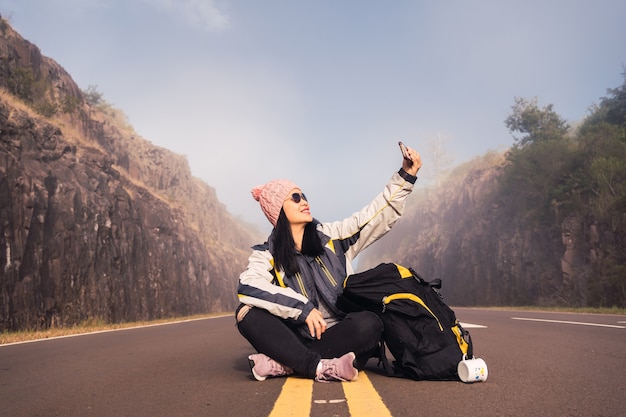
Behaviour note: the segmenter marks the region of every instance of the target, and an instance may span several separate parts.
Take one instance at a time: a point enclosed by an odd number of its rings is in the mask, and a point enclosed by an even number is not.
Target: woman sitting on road
[[[254,378],[261,381],[271,377],[293,374],[321,381],[354,381],[368,360],[376,352],[384,326],[376,314],[367,311],[345,314],[334,305],[341,292],[343,280],[353,272],[351,262],[365,248],[388,232],[404,211],[405,200],[412,190],[422,163],[420,155],[410,147],[400,170],[392,176],[382,193],[363,209],[344,220],[330,223],[321,223],[312,217],[308,201],[300,188],[289,180],[275,180],[252,189],[252,195],[260,204],[263,212],[274,227],[266,243],[253,247],[248,266],[239,278],[238,295],[241,303],[236,312],[237,326],[240,332],[258,352],[248,357]]]

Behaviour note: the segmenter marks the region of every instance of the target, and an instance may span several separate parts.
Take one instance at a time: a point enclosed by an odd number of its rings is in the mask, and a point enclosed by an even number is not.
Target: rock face
[[[0,331],[70,325],[95,319],[111,322],[144,320],[201,313],[231,311],[235,308],[237,277],[245,266],[249,246],[259,239],[258,233],[238,223],[219,202],[213,189],[192,176],[185,158],[151,144],[113,117],[106,107],[90,105],[81,91],[61,66],[41,54],[38,48],[20,37],[6,22],[2,22],[0,44],[0,183]]]
[[[386,237],[384,245],[376,245],[369,250],[359,269],[370,268],[381,262],[396,262],[413,268],[426,279],[440,278],[443,282],[442,294],[451,305],[491,306],[496,305],[583,306],[623,306],[625,301],[616,294],[614,299],[609,295],[599,301],[589,303],[594,287],[608,286],[601,274],[592,273],[601,269],[603,254],[610,252],[616,239],[611,233],[582,214],[560,218],[555,214],[553,223],[542,228],[518,211],[510,198],[498,192],[498,183],[502,170],[501,164],[497,163],[489,167],[472,170],[460,180],[411,197],[404,218]]]

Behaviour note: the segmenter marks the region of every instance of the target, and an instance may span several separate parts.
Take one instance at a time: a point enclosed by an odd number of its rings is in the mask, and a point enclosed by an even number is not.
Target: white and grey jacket
[[[266,243],[254,246],[247,268],[239,277],[238,296],[241,303],[265,309],[275,315],[285,319],[291,319],[302,324],[313,308],[328,310],[332,318],[342,317],[343,313],[335,307],[336,299],[342,292],[344,279],[353,272],[351,261],[364,249],[387,233],[403,213],[406,198],[412,190],[417,178],[401,170],[393,175],[381,193],[365,207],[344,220],[328,223],[317,223],[317,230],[324,246],[324,253],[316,258],[296,253],[300,272],[291,276],[286,276],[283,270],[275,270],[272,252],[272,235]]]

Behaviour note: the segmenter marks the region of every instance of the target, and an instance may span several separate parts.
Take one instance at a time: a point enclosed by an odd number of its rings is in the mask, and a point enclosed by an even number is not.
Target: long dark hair
[[[282,267],[287,275],[293,275],[299,271],[295,249],[295,243],[292,236],[290,224],[282,208],[275,227],[273,235],[273,254],[275,262],[275,266],[278,270]],[[317,232],[315,222],[310,222],[305,227],[301,251],[301,254],[314,257],[321,255],[324,250],[319,234]]]

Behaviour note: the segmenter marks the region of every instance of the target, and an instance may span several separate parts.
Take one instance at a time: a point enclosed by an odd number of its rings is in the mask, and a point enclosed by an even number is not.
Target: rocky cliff
[[[245,266],[249,246],[259,239],[258,233],[236,222],[218,200],[212,188],[193,176],[185,158],[150,143],[119,119],[119,113],[104,105],[93,105],[64,69],[2,21],[0,43],[0,331],[53,326],[67,326],[95,318],[110,322],[144,320],[201,313],[231,311],[236,305],[237,276]]]
[[[624,287],[626,276],[620,269],[612,276],[603,271],[614,262],[623,265],[620,242],[625,234],[622,226],[616,231],[594,219],[588,209],[563,215],[554,207],[550,209],[550,220],[540,224],[515,201],[526,198],[522,190],[505,191],[502,187],[504,156],[491,154],[469,164],[457,178],[452,178],[439,188],[417,191],[411,198],[404,217],[385,239],[385,245],[377,245],[370,249],[359,268],[369,268],[381,262],[396,262],[413,268],[426,279],[440,278],[443,282],[442,294],[451,305],[494,305],[587,306],[624,306]]]

